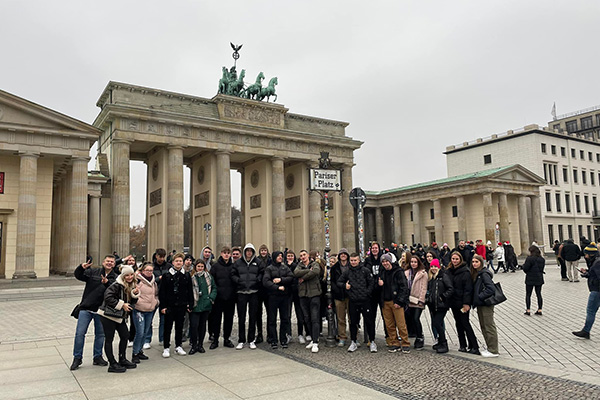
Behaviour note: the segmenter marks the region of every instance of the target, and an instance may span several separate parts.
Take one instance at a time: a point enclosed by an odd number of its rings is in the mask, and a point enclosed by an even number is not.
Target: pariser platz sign
[[[341,191],[341,170],[325,169],[310,169],[310,190],[331,191]]]

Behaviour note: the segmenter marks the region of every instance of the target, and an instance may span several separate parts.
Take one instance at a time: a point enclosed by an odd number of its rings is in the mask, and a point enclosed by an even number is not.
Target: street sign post
[[[365,256],[364,229],[363,208],[366,203],[366,194],[360,187],[356,187],[351,190],[349,198],[352,205],[357,211],[358,232],[359,242],[359,248],[361,260],[364,260]]]
[[[206,239],[206,246],[210,245],[209,244],[209,232],[212,228],[211,224],[209,223],[205,223],[203,227],[204,231],[205,231]]]

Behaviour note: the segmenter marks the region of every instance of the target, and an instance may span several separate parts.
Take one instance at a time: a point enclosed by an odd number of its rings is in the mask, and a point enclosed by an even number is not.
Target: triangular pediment
[[[93,135],[97,137],[101,134],[100,130],[86,123],[24,99],[4,91],[0,90],[0,129],[29,130],[37,130],[67,134],[72,133],[78,135]]]
[[[537,175],[520,165],[513,165],[513,166],[505,168],[500,171],[489,176],[490,179],[499,180],[505,180],[513,182],[534,183],[546,183],[543,179]]]

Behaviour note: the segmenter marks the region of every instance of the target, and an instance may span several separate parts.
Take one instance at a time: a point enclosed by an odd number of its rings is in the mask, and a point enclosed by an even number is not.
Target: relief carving
[[[149,206],[152,207],[161,204],[162,200],[162,189],[160,188],[150,193]]]
[[[156,124],[152,123],[148,123],[147,127],[147,131],[151,133],[157,133],[157,128]]]
[[[128,130],[136,130],[136,132],[139,128],[139,126],[138,121],[134,120],[129,120]]]
[[[224,117],[233,119],[270,124],[275,125],[279,125],[280,123],[281,114],[277,112],[255,108],[242,107],[231,105],[224,105]]]
[[[261,208],[261,196],[259,193],[258,195],[252,196],[250,198],[250,209],[254,209]]]
[[[190,129],[186,127],[187,128],[183,128],[183,136],[188,137],[190,136]]]
[[[205,192],[197,194],[194,197],[194,207],[195,209],[207,206],[209,205],[209,191],[205,191]]]
[[[285,210],[288,211],[300,209],[301,201],[301,200],[300,196],[293,196],[295,197],[286,198],[285,201]]]

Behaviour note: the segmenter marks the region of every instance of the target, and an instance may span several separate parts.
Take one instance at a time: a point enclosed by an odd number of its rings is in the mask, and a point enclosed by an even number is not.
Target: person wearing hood
[[[320,314],[320,298],[322,290],[321,281],[322,271],[319,263],[311,260],[306,250],[301,250],[299,254],[300,260],[293,273],[298,280],[298,286],[299,296],[306,327],[311,336],[310,343],[305,347],[315,353],[319,351],[318,345],[321,321]]]
[[[301,344],[306,344],[306,339],[304,335],[304,331],[308,334],[309,329],[305,326],[304,317],[300,303],[298,288],[298,280],[295,276],[290,289],[291,295],[290,310],[289,314],[291,320],[292,310],[292,305],[296,316],[298,336],[298,342]],[[286,264],[293,274],[298,264],[295,253],[291,249],[287,249],[285,253],[285,262]],[[291,340],[291,322],[290,324],[290,329],[288,333]]]
[[[105,336],[104,349],[109,363],[108,372],[122,373],[129,369],[136,368],[136,364],[126,359],[126,351],[129,334],[126,323],[129,314],[132,310],[138,299],[140,291],[136,286],[136,281],[134,271],[131,266],[126,265],[121,268],[121,273],[117,278],[115,282],[108,287],[104,293],[104,302],[98,309]],[[118,348],[119,363],[115,358],[113,351],[113,342],[116,331],[119,335],[120,340]]]
[[[221,325],[221,321],[223,321],[223,345],[229,348],[233,348],[234,346],[230,339],[232,331],[235,311],[236,299],[236,289],[231,276],[231,272],[233,265],[233,261],[231,257],[232,251],[227,245],[221,249],[220,257],[213,265],[210,272],[215,281],[217,289],[217,296],[212,308],[209,318],[209,331],[213,334],[213,339],[209,349],[213,349],[218,348]]]
[[[152,335],[151,327],[153,318],[158,305],[158,286],[155,278],[153,274],[153,262],[144,262],[137,277],[137,288],[139,291],[139,298],[135,305],[133,312],[133,320],[136,326],[136,333],[133,342],[133,351],[132,362],[137,364],[142,360],[146,360],[149,358],[141,350],[150,348],[150,342],[147,338]]]
[[[263,307],[267,313],[268,316],[268,299],[269,297],[264,287],[262,285],[258,293],[258,299],[259,303],[257,311],[256,320],[256,344],[260,344],[264,341],[263,332]],[[272,258],[268,248],[266,244],[262,244],[259,248],[257,256],[256,255],[257,260],[261,261],[265,270],[272,263]],[[268,342],[271,342],[270,338],[268,338]],[[267,331],[267,338],[268,336],[268,329]],[[268,319],[267,322],[268,325]]]
[[[388,346],[388,351],[393,352],[401,350],[405,353],[410,352],[410,346],[405,318],[404,309],[408,304],[408,285],[404,271],[398,264],[393,261],[392,255],[388,253],[381,256],[382,270],[377,284],[382,288],[381,293],[383,305],[383,314],[387,335],[386,341]],[[401,337],[402,343],[397,339]]]
[[[376,326],[377,310],[379,308],[383,317],[383,305],[381,301],[381,287],[377,284],[379,277],[380,270],[382,269],[381,264],[381,258],[382,254],[381,247],[376,241],[371,244],[371,251],[369,256],[364,259],[364,267],[370,270],[373,276],[373,292],[370,298],[371,304],[370,306],[372,311],[369,315],[371,317],[373,326]]]
[[[441,250],[440,249],[439,259],[441,264],[441,268],[446,268],[448,265],[450,261],[451,250],[448,245],[447,243],[444,243]]]
[[[586,318],[584,328],[580,331],[573,331],[572,334],[583,339],[590,339],[590,332],[594,323],[598,308],[600,307],[600,259],[598,256],[598,248],[591,242],[584,250],[584,257],[591,267],[581,269],[582,277],[588,279],[588,288],[590,293],[588,299],[586,311]]]
[[[450,260],[450,264],[447,270],[452,280],[454,291],[449,301],[450,308],[454,318],[459,341],[459,352],[468,352],[472,354],[480,355],[478,343],[474,332],[469,320],[469,312],[471,308],[473,293],[473,284],[469,268],[464,261],[460,252],[453,252]]]
[[[504,253],[505,261],[507,269],[511,271],[511,273],[515,273],[518,265],[518,262],[516,254],[514,248],[510,242],[506,241],[503,246],[504,248]]]
[[[291,286],[293,282],[293,273],[283,261],[283,253],[279,251],[275,251],[272,255],[272,262],[265,270],[262,282],[268,296],[268,300],[267,304],[268,308],[268,336],[271,340],[270,344],[273,349],[278,348],[277,339],[277,313],[279,312],[280,321],[279,338],[280,343],[283,348],[287,348],[288,344],[287,335],[290,330],[289,326],[290,322],[289,307]]]
[[[252,243],[247,243],[243,250],[243,256],[234,263],[231,272],[231,278],[237,293],[237,307],[239,334],[236,349],[242,350],[247,340],[251,349],[256,349],[256,319],[258,307],[258,293],[262,286],[261,282],[264,272],[264,268],[263,264],[256,256],[256,250]],[[247,311],[249,320],[248,327],[248,333],[246,337],[246,315]]]
[[[195,263],[192,272],[192,281],[193,303],[190,314],[190,340],[191,348],[189,354],[192,355],[198,352],[205,353],[203,345],[206,332],[206,328],[208,317],[218,293],[214,278],[206,269],[205,263],[202,259],[198,259]]]
[[[172,263],[172,268],[167,272],[163,274],[159,290],[160,313],[164,316],[165,321],[164,326],[164,350],[162,356],[166,358],[170,357],[170,349],[171,333],[174,323],[175,327],[175,352],[182,356],[188,354],[182,349],[183,333],[183,326],[186,313],[191,309],[194,302],[190,275],[183,271],[184,253],[177,253],[173,256]]]
[[[449,302],[454,290],[451,278],[447,270],[440,268],[439,262],[435,260],[431,263],[428,275],[428,284],[426,302],[431,314],[432,330],[437,341],[437,343],[433,345],[433,349],[438,353],[448,353],[448,348],[444,320],[449,308]]]
[[[208,272],[210,272],[212,266],[213,260],[213,254],[212,249],[208,246],[204,246],[201,252],[201,258],[205,263]]]
[[[335,304],[335,308],[337,316],[338,328],[338,346],[344,347],[348,339],[346,327],[347,326],[348,304],[349,300],[344,289],[339,287],[336,283],[340,277],[349,267],[349,253],[346,248],[342,248],[338,254],[338,261],[332,266],[330,271],[331,277],[331,290]]]

